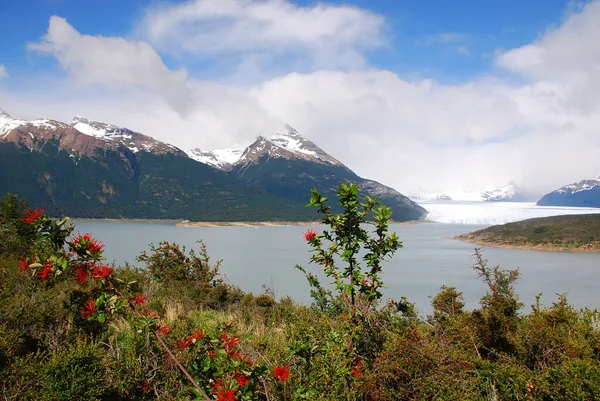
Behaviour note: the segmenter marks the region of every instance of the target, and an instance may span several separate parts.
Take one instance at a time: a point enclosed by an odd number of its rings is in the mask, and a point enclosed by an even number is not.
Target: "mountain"
[[[316,188],[331,199],[335,199],[334,190],[341,181],[349,181],[358,185],[364,194],[377,197],[381,202],[392,208],[393,214],[392,218],[396,221],[416,220],[422,218],[426,212],[423,208],[393,189],[371,180],[361,178],[339,161],[322,150],[312,142],[304,138],[294,128],[288,127],[288,132],[278,133],[269,138],[261,136],[253,143],[245,149],[239,160],[233,164],[230,174],[240,180],[267,193],[299,203],[307,203],[311,189]]]
[[[70,125],[82,133],[107,141],[123,145],[135,153],[142,151],[160,154],[172,153],[182,156],[186,153],[172,145],[157,140],[153,138],[126,128],[108,124],[101,122],[89,120],[83,117],[76,116]]]
[[[595,178],[584,180],[571,184],[566,185],[558,189],[543,196],[536,204],[540,206],[560,206],[583,207],[600,207],[600,176]]]
[[[491,190],[481,192],[481,200],[488,202],[526,202],[533,201],[532,196],[522,189],[515,183],[512,182],[508,184],[498,188]]]
[[[77,118],[71,125],[48,119],[29,121],[14,119],[5,112],[0,113],[0,194],[12,192],[29,201],[31,205],[45,208],[51,215],[69,215],[73,217],[106,218],[180,219],[212,221],[314,220],[314,213],[299,205],[276,196],[261,193],[225,173],[193,160],[178,148],[124,128]],[[93,135],[81,132],[77,128],[87,131]]]
[[[241,156],[243,152],[243,149],[224,149],[202,150],[198,148],[191,149],[186,152],[189,157],[199,162],[206,164],[223,171],[230,171],[233,165]]]

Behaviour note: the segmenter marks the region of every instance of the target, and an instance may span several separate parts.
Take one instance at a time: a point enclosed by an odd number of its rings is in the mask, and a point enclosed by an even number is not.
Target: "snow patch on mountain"
[[[16,119],[13,118],[7,113],[0,108],[0,137],[4,137],[10,133],[14,129],[24,125],[29,125],[37,128],[46,129],[55,129],[59,127],[62,123],[53,120],[47,119],[38,119],[30,121],[26,120]]]
[[[84,134],[98,138],[102,140],[121,144],[129,148],[132,152],[136,153],[142,150],[150,152],[162,152],[175,153],[182,152],[179,148],[126,128],[101,122],[90,120],[83,117],[77,116],[73,118],[71,126]]]
[[[95,121],[89,120],[83,117],[75,116],[71,125],[76,129],[81,132],[88,135],[110,140],[119,139],[131,139],[133,132],[131,130],[113,125]]]
[[[243,152],[243,149],[224,149],[202,150],[198,148],[187,150],[186,152],[189,157],[197,161],[211,166],[220,170],[229,170],[233,164],[239,160]]]
[[[578,192],[585,191],[593,190],[600,187],[600,176],[590,179],[579,181],[579,182],[563,186],[554,192],[561,194],[573,194]]]

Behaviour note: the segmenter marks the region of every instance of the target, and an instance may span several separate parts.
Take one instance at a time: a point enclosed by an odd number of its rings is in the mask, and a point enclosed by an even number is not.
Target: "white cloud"
[[[600,103],[597,95],[600,90],[600,0],[588,4],[579,12],[572,13],[563,24],[547,32],[533,43],[501,53],[496,60],[498,65],[521,74],[528,79],[548,81],[563,85],[566,91],[565,96],[562,100],[572,107],[596,109]]]
[[[205,57],[228,55],[239,55],[239,63],[247,62],[247,58],[265,58],[263,65],[267,66],[275,55],[282,56],[275,62],[297,67],[348,68],[362,67],[366,63],[361,51],[381,46],[384,42],[382,31],[384,23],[383,18],[368,11],[354,7],[320,4],[302,7],[285,0],[192,0],[178,4],[162,5],[149,9],[138,27],[138,34],[161,51],[179,54],[189,54]]]
[[[115,88],[136,87],[155,91],[165,98],[175,109],[183,113],[188,110],[191,92],[186,82],[187,71],[183,69],[175,71],[169,70],[163,63],[161,58],[151,46],[144,42],[138,41],[131,41],[118,37],[110,37],[83,35],[73,28],[64,18],[54,16],[50,18],[48,32],[39,43],[29,43],[28,49],[34,51],[50,54],[56,58],[65,71],[83,85],[101,84]]]
[[[0,64],[0,79],[3,79],[8,77],[9,76],[4,65],[2,64]]]
[[[157,36],[152,38],[154,45],[138,41],[81,34],[62,19],[53,16],[48,33],[42,41],[30,48],[54,55],[70,77],[91,87],[92,94],[67,84],[59,97],[54,93],[0,92],[0,104],[17,117],[26,113],[69,119],[72,113],[130,127],[182,147],[234,147],[247,145],[258,135],[268,135],[287,122],[360,174],[380,181],[405,193],[479,190],[488,185],[501,185],[511,180],[521,181],[535,191],[548,191],[566,183],[600,174],[600,134],[599,66],[600,2],[589,4],[579,13],[570,15],[561,26],[543,35],[532,44],[499,54],[496,65],[520,74],[521,80],[490,74],[460,85],[447,85],[428,79],[407,80],[390,71],[367,68],[356,71],[325,70],[285,73],[241,88],[191,79],[184,70],[170,71],[152,46],[172,46],[178,51],[214,53],[219,49],[198,50],[192,46],[200,42],[190,34],[189,43],[175,43],[186,31],[173,26],[178,22],[192,27],[200,21],[209,25],[221,20],[230,28],[245,27],[257,18],[247,16],[255,7],[262,6],[257,15],[286,15],[324,9],[338,11],[344,7],[320,6],[304,9],[282,1],[228,1],[218,2],[198,1],[149,12],[145,20],[156,14]],[[323,34],[321,24],[298,37],[271,44],[274,48],[305,40],[305,48],[313,51]],[[258,52],[267,44],[261,40],[266,28],[259,27],[257,34],[250,34],[244,48],[260,59]],[[358,51],[382,41],[378,27],[374,44],[349,41],[346,47]],[[226,38],[224,52],[242,52]],[[173,110],[164,107],[160,99],[168,100]],[[205,40],[206,30],[200,29],[199,38]],[[113,88],[108,94],[96,85]],[[190,13],[189,24],[182,9]],[[248,68],[260,66],[263,60]]]

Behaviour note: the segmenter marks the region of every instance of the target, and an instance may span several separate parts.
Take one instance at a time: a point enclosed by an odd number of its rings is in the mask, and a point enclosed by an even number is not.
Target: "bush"
[[[43,372],[41,398],[50,401],[93,401],[100,400],[107,391],[105,377],[105,370],[101,362],[102,352],[94,345],[81,342],[74,345],[52,355]]]
[[[193,249],[189,251],[189,256],[187,255],[185,246],[181,247],[177,244],[172,244],[166,241],[162,241],[157,248],[152,243],[150,246],[151,255],[145,251],[137,257],[138,261],[144,262],[152,278],[156,280],[175,281],[197,281],[203,284],[214,286],[222,281],[218,279],[220,262],[218,260],[214,267],[209,264],[210,259],[205,244],[201,241],[197,241],[200,245],[200,251],[197,255]]]

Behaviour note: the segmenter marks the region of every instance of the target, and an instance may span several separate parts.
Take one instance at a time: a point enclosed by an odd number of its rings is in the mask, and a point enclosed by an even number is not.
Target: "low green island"
[[[531,219],[489,227],[485,229],[459,235],[453,238],[480,245],[495,247],[538,250],[559,251],[600,252],[600,214],[586,214],[584,215],[565,215]]]

